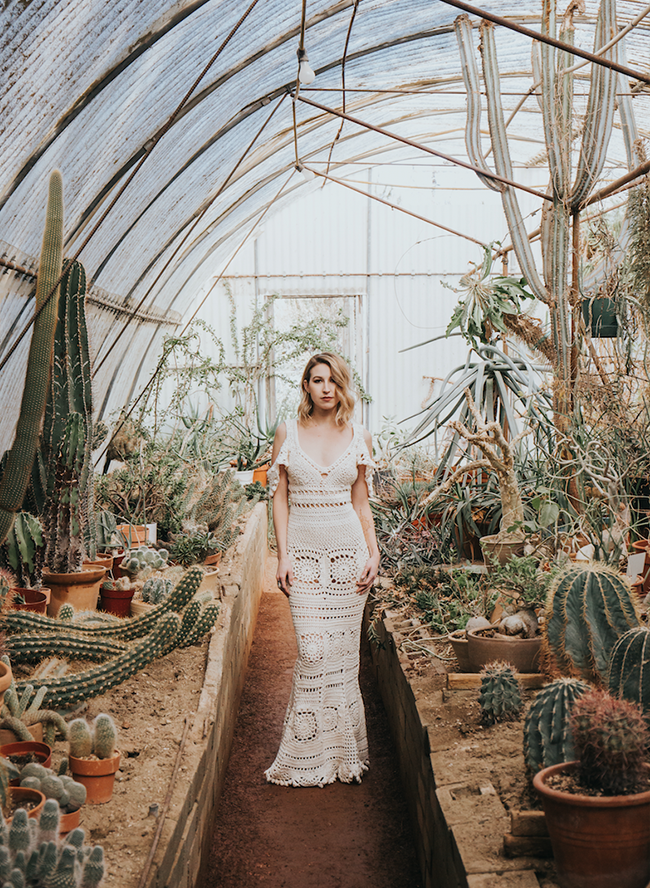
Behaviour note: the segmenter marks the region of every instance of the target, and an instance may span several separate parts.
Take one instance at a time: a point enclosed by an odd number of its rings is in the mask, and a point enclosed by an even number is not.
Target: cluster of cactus
[[[533,775],[543,768],[575,759],[570,716],[575,701],[590,689],[590,685],[579,680],[565,677],[552,682],[540,691],[527,713],[524,725],[524,755],[529,772]]]
[[[71,721],[69,727],[69,749],[70,755],[76,758],[83,758],[94,755],[99,759],[111,759],[116,752],[117,732],[115,724],[111,716],[105,713],[101,713],[95,717],[92,726],[83,718],[78,718]]]
[[[502,662],[494,662],[485,665],[481,672],[481,685],[479,693],[479,702],[481,709],[481,718],[483,723],[490,725],[500,721],[516,718],[522,709],[522,702],[520,686],[513,667],[509,664]]]
[[[571,724],[576,755],[579,762],[577,776],[579,782],[584,788],[596,790],[608,796],[633,794],[647,787],[647,767],[645,763],[650,742],[650,733],[638,705],[614,698],[604,691],[594,689],[575,701],[571,716]]]
[[[560,573],[553,582],[548,597],[544,635],[547,656],[562,674],[578,676],[588,681],[606,681],[611,653],[618,639],[629,630],[638,626],[639,622],[628,582],[612,568],[602,563],[595,562],[583,565],[576,564]]]
[[[623,634],[614,645],[611,653],[607,678],[607,684],[610,694],[637,704],[643,713],[646,720],[650,725],[650,627],[640,626]]]
[[[63,257],[63,185],[61,173],[56,169],[50,176],[44,235],[36,287],[34,322],[20,411],[13,445],[8,455],[0,485],[0,542],[4,542],[13,525],[16,513],[21,509],[32,471],[47,400],[59,299],[59,289],[55,287],[61,274]]]
[[[83,537],[84,517],[82,507],[82,493],[80,482],[85,454],[85,432],[82,414],[73,412],[68,417],[56,459],[53,464],[54,479],[43,514],[43,522],[47,540],[45,560],[50,570],[56,573],[80,572],[86,552]]]
[[[98,551],[108,551],[122,545],[122,541],[117,529],[117,520],[115,514],[107,510],[98,510],[95,515],[95,522],[96,542]],[[100,445],[93,444],[93,450]]]
[[[0,711],[0,727],[7,730],[11,730],[21,741],[32,741],[33,737],[27,727],[39,723],[43,725],[45,743],[50,746],[54,745],[57,733],[65,740],[67,737],[67,724],[59,713],[51,709],[42,709],[43,702],[47,694],[47,685],[42,685],[37,692],[32,684],[25,684],[19,697],[16,688],[15,678],[5,693],[4,702]],[[5,656],[1,659],[8,664],[10,659]]]
[[[56,799],[61,809],[67,813],[71,813],[81,807],[86,802],[86,787],[65,773],[56,774],[52,769],[44,767],[41,763],[29,763],[22,768],[18,775],[20,786],[37,790],[43,793],[47,799]],[[67,761],[63,760],[63,766],[67,769]]]
[[[0,566],[13,572],[17,580],[16,584],[22,588],[40,588],[42,583],[42,570],[44,561],[45,545],[41,524],[37,518],[26,512],[21,512],[16,515],[14,524],[5,541],[0,548]]]
[[[48,799],[45,803],[38,821],[29,818],[26,809],[17,809],[8,828],[3,819],[0,823],[0,884],[9,888],[28,886],[35,888],[98,888],[104,878],[105,870],[102,846],[87,847],[84,843],[86,834],[79,827],[66,835],[62,840],[59,836],[60,809],[56,799]]]
[[[142,601],[146,603],[155,604],[159,604],[167,598],[172,590],[172,584],[171,580],[159,577],[155,577],[145,581],[142,591]]]
[[[239,532],[236,522],[246,506],[246,497],[243,490],[236,480],[233,471],[224,471],[213,476],[209,485],[192,508],[188,517],[192,520],[207,527],[214,543],[213,548],[217,551],[226,551],[234,541]]]
[[[169,554],[167,550],[162,548],[158,549],[146,546],[142,546],[137,549],[130,550],[122,562],[121,569],[125,572],[132,575],[140,575],[148,571],[159,570],[163,569],[167,564]]]

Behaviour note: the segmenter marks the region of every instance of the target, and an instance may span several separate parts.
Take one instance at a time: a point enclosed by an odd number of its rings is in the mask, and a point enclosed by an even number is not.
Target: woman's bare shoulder
[[[287,436],[287,427],[286,422],[282,421],[277,427],[274,438],[274,444],[278,444],[280,446],[283,444]]]

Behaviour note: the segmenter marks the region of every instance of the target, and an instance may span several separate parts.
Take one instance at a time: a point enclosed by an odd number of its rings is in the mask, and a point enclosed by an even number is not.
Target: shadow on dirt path
[[[279,746],[282,723],[289,695],[296,649],[288,602],[274,585],[275,560],[269,557],[265,585],[223,793],[217,816],[207,879],[201,888],[396,888],[422,888],[408,814],[395,762],[395,754],[365,638],[362,642],[361,686],[364,698],[369,739],[370,768],[360,785],[335,783],[322,788],[283,787],[266,783],[263,772],[272,762]]]

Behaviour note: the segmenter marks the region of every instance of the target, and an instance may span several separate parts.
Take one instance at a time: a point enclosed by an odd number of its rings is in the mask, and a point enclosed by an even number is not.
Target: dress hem
[[[347,767],[341,766],[332,774],[321,779],[315,777],[311,782],[305,782],[289,777],[282,778],[270,775],[273,767],[268,769],[264,772],[267,782],[283,786],[290,786],[298,788],[303,787],[317,787],[322,788],[326,785],[333,783],[338,779],[340,782],[350,784],[355,782],[359,784],[362,780],[362,775],[369,770],[369,760],[365,760],[353,769]],[[340,772],[346,771],[345,775]]]

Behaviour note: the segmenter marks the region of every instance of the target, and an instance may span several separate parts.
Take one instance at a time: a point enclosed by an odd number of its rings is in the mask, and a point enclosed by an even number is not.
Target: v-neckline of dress
[[[313,466],[323,473],[329,473],[336,464],[347,455],[354,442],[355,436],[355,430],[352,424],[352,438],[344,451],[330,465],[326,467],[319,464],[303,449],[299,439],[299,432],[298,421],[295,419],[295,430],[297,447],[305,458],[311,462]]]

